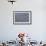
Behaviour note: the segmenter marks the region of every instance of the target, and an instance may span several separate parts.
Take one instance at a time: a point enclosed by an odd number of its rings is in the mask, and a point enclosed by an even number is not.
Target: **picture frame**
[[[30,11],[13,11],[13,24],[16,25],[28,25],[32,24],[32,12]]]

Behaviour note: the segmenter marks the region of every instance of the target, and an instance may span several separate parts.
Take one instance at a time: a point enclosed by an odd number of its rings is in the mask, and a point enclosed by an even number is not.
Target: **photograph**
[[[0,46],[46,46],[46,0],[0,0]]]

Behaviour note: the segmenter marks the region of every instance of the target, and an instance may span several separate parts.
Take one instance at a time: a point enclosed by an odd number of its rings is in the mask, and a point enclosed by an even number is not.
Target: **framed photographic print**
[[[18,25],[22,25],[25,24],[23,25],[32,24],[32,12],[30,11],[13,11],[13,24]]]

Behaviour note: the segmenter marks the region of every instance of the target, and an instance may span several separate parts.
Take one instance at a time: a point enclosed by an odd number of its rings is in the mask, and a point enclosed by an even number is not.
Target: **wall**
[[[6,0],[0,0],[0,40],[12,40],[10,39],[15,40],[15,38],[16,38],[18,33],[21,32],[25,32],[29,34],[31,34],[31,38],[38,41],[42,40],[46,40],[46,36],[45,38],[46,32],[45,34],[46,30],[45,32],[46,28],[45,29],[46,25],[46,20],[45,22],[46,18],[46,15],[45,10],[46,12],[45,7],[46,7],[45,4],[45,0],[44,1],[42,0],[17,0],[16,3],[13,4],[13,5]],[[31,10],[32,12],[32,25],[13,25],[13,11],[18,11],[21,10],[19,11],[26,10]]]

